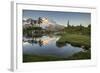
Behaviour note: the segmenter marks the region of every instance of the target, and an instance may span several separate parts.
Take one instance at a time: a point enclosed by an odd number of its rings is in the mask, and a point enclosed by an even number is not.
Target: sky
[[[89,26],[87,25],[91,24],[91,13],[84,13],[80,12],[82,13],[78,12],[67,12],[53,11],[44,11],[30,10],[23,10],[23,18],[31,18],[35,20],[36,20],[40,17],[44,17],[50,19],[48,20],[53,20],[54,21],[58,24],[62,25],[67,26],[68,20],[69,22],[69,24],[72,25],[76,26],[82,24],[84,26]]]

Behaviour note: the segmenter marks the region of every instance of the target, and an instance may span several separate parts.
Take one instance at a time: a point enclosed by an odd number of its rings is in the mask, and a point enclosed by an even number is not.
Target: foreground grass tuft
[[[46,61],[56,61],[63,60],[65,58],[60,58],[53,56],[46,56],[34,55],[24,54],[23,57],[23,62],[33,62]]]
[[[24,63],[29,62],[36,62],[49,61],[58,61],[71,60],[80,60],[91,59],[91,55],[90,51],[86,51],[88,52],[80,52],[76,53],[71,56],[67,58],[62,58],[51,56],[46,56],[32,55],[24,54],[23,57],[23,61]]]
[[[91,53],[89,49],[87,52],[79,52],[75,54],[71,55],[73,56],[68,57],[69,60],[78,60],[87,59],[91,59]]]

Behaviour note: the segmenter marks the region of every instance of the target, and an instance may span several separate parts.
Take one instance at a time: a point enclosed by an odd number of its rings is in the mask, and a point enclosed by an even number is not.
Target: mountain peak
[[[41,27],[44,29],[51,30],[57,30],[65,28],[64,27],[64,26],[57,24],[56,21],[49,19],[45,17],[38,17],[42,20],[41,23],[39,25]],[[39,19],[35,20],[31,18],[27,18],[29,19],[24,19],[24,23],[27,22],[27,25],[35,24],[33,25],[38,26],[38,24]]]

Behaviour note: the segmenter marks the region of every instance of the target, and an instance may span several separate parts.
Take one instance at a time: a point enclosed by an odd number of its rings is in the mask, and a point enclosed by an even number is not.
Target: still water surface
[[[37,37],[31,38],[30,38],[26,37],[28,38],[24,37],[23,40],[23,53],[25,54],[36,55],[40,55],[44,56],[42,55],[49,56],[54,56],[64,58],[66,58],[73,55],[74,54],[81,51],[83,51],[85,50],[80,47],[76,47],[71,45],[72,44],[69,44],[65,43],[67,44],[60,46],[62,45],[57,45],[56,41],[59,40],[60,36],[41,36],[43,37],[39,37],[35,38]]]

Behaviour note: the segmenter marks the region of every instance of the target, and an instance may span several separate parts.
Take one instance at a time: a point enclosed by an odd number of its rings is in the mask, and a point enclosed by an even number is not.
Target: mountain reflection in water
[[[29,54],[42,55],[46,55],[44,56],[48,55],[60,57],[65,58],[63,57],[68,57],[78,52],[83,51],[85,50],[79,47],[75,47],[70,44],[65,43],[63,44],[57,44],[56,41],[59,40],[60,36],[43,36],[41,37],[29,37],[31,38],[27,37],[28,38],[24,37],[23,40],[23,53],[25,54]]]
[[[48,45],[48,44],[58,40],[60,37],[48,37],[50,36],[46,37],[48,36],[42,36],[44,37],[39,37],[27,38],[24,37],[23,41],[26,42],[28,42],[32,44],[38,44],[41,45],[39,44],[46,46],[44,45]]]

